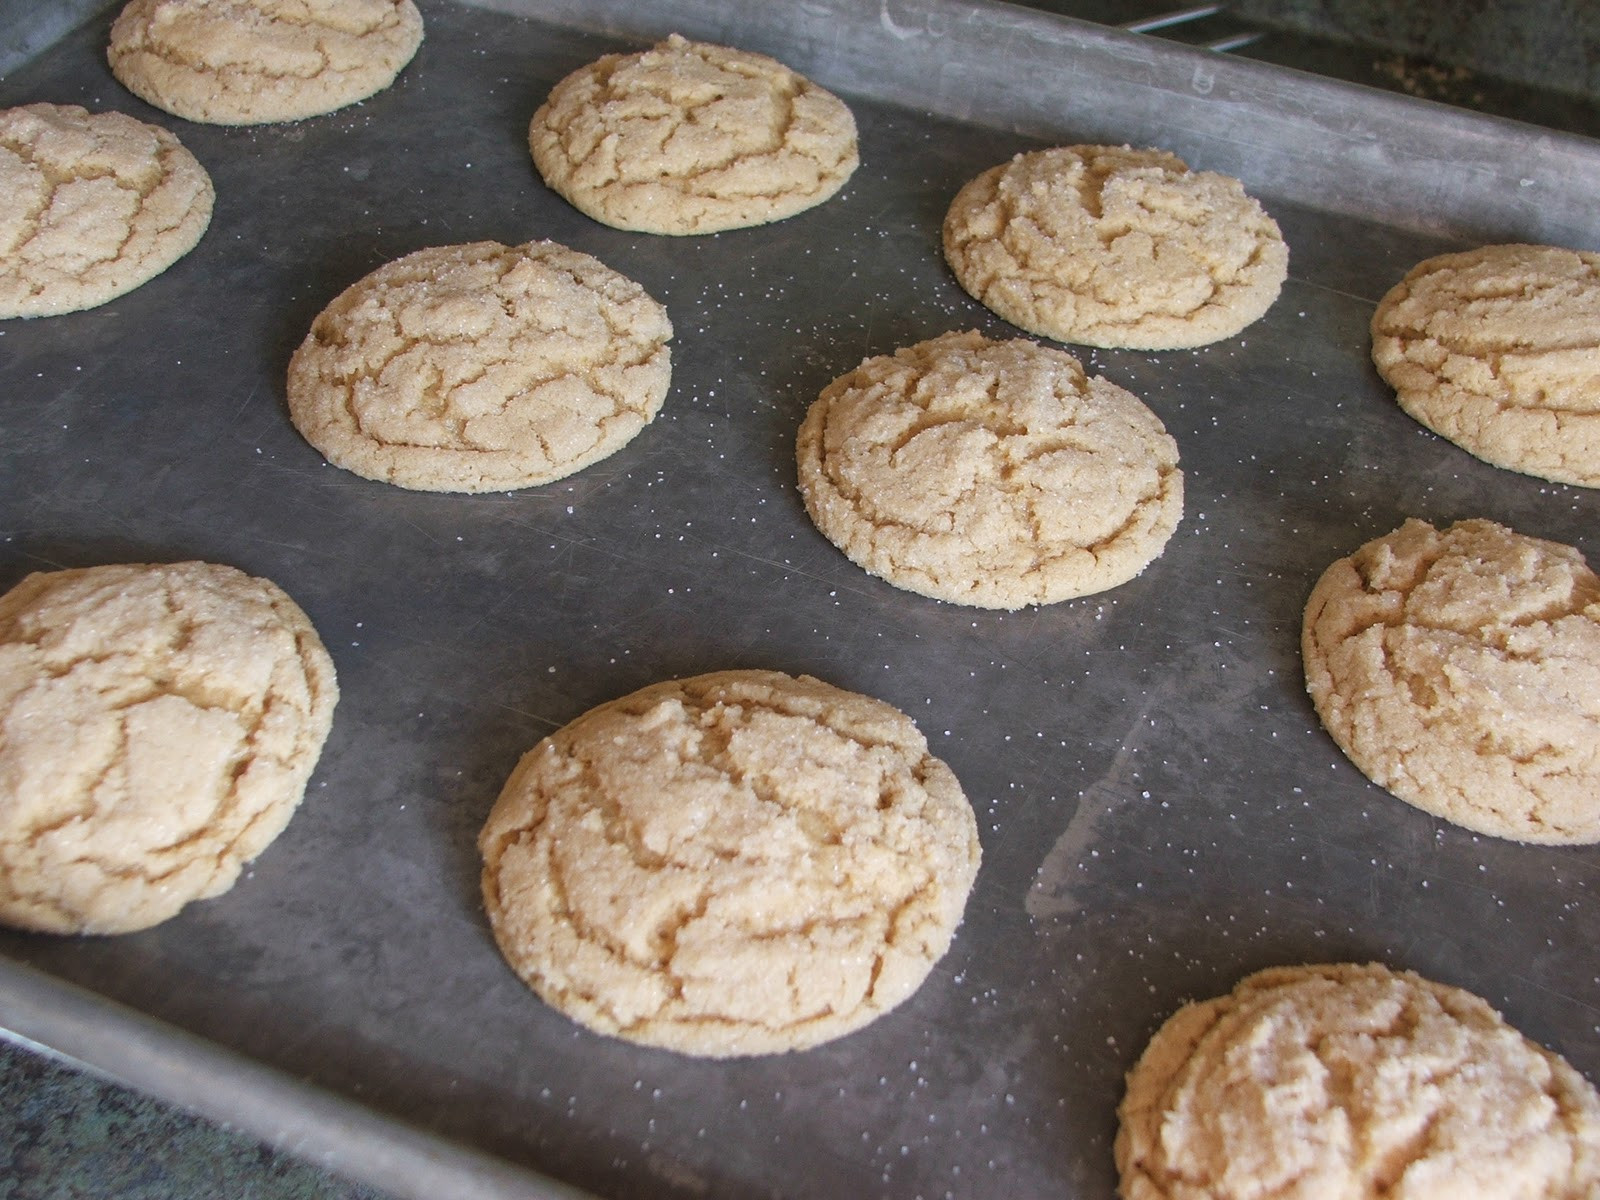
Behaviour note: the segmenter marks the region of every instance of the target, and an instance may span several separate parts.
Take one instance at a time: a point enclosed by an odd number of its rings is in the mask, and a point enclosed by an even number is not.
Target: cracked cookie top
[[[1247,977],[1227,996],[1185,1006],[1161,1027],[1128,1077],[1115,1147],[1123,1200],[1306,1200],[1319,1196],[1349,1200],[1508,1200],[1586,1200],[1600,1193],[1600,1095],[1572,1066],[1511,1028],[1486,1002],[1468,992],[1373,963],[1270,968]]]
[[[548,185],[586,215],[616,228],[659,234],[701,234],[777,221],[822,203],[840,189],[858,165],[856,126],[844,102],[775,60],[759,54],[689,41],[675,35],[645,52],[606,56],[562,79],[530,122],[529,143],[534,163]]]
[[[476,492],[512,490],[560,479],[618,450],[655,417],[669,388],[671,326],[665,310],[639,286],[587,255],[548,241],[515,246],[485,242],[423,249],[383,266],[347,289],[318,316],[288,367],[288,400],[292,421],[333,464],[368,478],[419,490]]]
[[[30,575],[0,599],[0,921],[45,932],[109,934],[141,929],[171,918],[190,900],[219,895],[281,831],[298,805],[331,725],[337,692],[333,665],[304,612],[275,585],[226,566],[190,561],[166,565],[111,565]]]
[[[808,412],[797,439],[799,485],[808,511],[819,530],[864,569],[899,587],[939,599],[986,608],[1014,609],[1102,591],[1131,579],[1161,552],[1182,516],[1182,480],[1176,445],[1154,413],[1131,394],[1102,378],[1088,378],[1074,356],[1027,340],[992,341],[975,332],[948,334],[865,362],[824,389]]]
[[[1587,487],[1600,487],[1600,254],[1539,245],[1506,244],[1438,256],[1418,264],[1379,303],[1371,320],[1373,360],[1405,411],[1424,425],[1490,464],[1542,478]]]
[[[805,677],[738,669],[658,684],[591,710],[532,748],[517,765],[480,834],[485,903],[497,942],[510,965],[549,1005],[596,1031],[692,1055],[722,1057],[776,1053],[809,1047],[858,1029],[909,997],[946,952],[976,873],[980,855],[974,815],[950,769],[933,755],[909,718],[885,703]]]
[[[198,242],[210,222],[215,192],[207,172],[170,132],[117,112],[92,114],[80,107],[39,103],[0,111],[0,318],[56,315],[94,307],[132,290],[167,269]]]
[[[112,25],[107,55],[112,72],[125,87],[152,105],[191,121],[229,125],[286,122],[324,114],[368,97],[390,86],[418,49],[423,36],[423,20],[412,0],[130,0]]]
[[[1486,520],[1464,520],[1443,531],[1415,518],[1329,567],[1312,591],[1304,615],[1302,650],[1308,690],[1327,731],[1364,774],[1402,800],[1476,832],[1527,842],[1572,844],[1600,841],[1600,581],[1575,548],[1526,536]]]
[[[1287,272],[1288,251],[1277,226],[1236,179],[1212,172],[1194,172],[1170,152],[1121,146],[1077,145],[1024,153],[983,173],[960,190],[949,208],[943,227],[944,254],[962,288],[997,314],[1028,332],[1062,341],[1101,347],[1164,349],[1195,347],[1234,335],[1263,315],[1278,295]]]

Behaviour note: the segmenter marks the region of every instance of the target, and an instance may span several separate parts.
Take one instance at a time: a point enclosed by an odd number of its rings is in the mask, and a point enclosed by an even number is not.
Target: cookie
[[[675,34],[646,52],[606,56],[562,79],[530,122],[529,144],[534,163],[547,184],[588,217],[620,229],[671,235],[702,234],[774,222],[818,205],[839,191],[858,165],[857,131],[851,111],[840,99],[775,60],[747,51],[687,41]]]
[[[52,933],[114,934],[145,928],[172,917],[191,900],[219,895],[282,830],[300,801],[329,729],[337,695],[333,665],[306,615],[275,585],[223,565],[189,562],[165,565],[115,565],[32,574],[0,599],[0,922]]]
[[[1378,965],[1334,964],[1267,969],[1245,978],[1229,995],[1184,1007],[1163,1025],[1128,1076],[1115,1149],[1122,1200],[1252,1200],[1323,1197],[1359,1200],[1442,1197],[1458,1200],[1587,1200],[1600,1193],[1600,1093],[1564,1060],[1513,1030],[1486,1002],[1468,992]]]
[[[708,1058],[768,1054],[803,1049],[856,1030],[907,999],[946,951],[962,914],[981,856],[973,813],[952,771],[933,755],[910,719],[885,703],[811,679],[768,671],[734,670],[657,684],[586,713],[534,747],[518,763],[481,832],[484,899],[495,937],[508,963],[546,1003],[591,1029],[635,1042]]]
[[[1553,481],[1600,488],[1600,253],[1512,243],[1433,257],[1417,265],[1379,302],[1371,322],[1373,359],[1381,375],[1395,389],[1400,407],[1423,425],[1492,465]]]
[[[1277,225],[1235,179],[1212,172],[1194,172],[1170,152],[1121,146],[1075,145],[1021,154],[971,180],[954,198],[942,226],[945,257],[962,287],[999,316],[1029,332],[1061,341],[1103,347],[1162,349],[1194,347],[1235,335],[1263,315],[1277,297],[1286,276],[1288,252]]]
[[[1487,520],[1464,520],[1443,531],[1415,518],[1329,567],[1314,588],[1304,614],[1302,647],[1307,687],[1324,726],[1361,772],[1402,800],[1476,832],[1525,842],[1573,844],[1600,841],[1600,581],[1574,548],[1521,535]]]
[[[824,389],[806,415],[797,442],[799,484],[807,511],[821,532],[860,567],[900,588],[959,604],[1004,609],[1050,603],[1111,588],[1134,577],[1160,553],[1182,516],[1182,482],[1177,447],[1154,413],[1128,392],[1102,378],[1089,378],[1071,354],[1026,340],[992,341],[975,332],[948,334],[865,362]]]
[[[80,107],[39,103],[0,111],[0,318],[48,316],[96,307],[159,275],[196,245],[209,224],[215,193],[206,169],[168,131],[117,112],[92,114]]]
[[[192,121],[228,125],[287,122],[324,114],[364,99],[390,86],[420,47],[424,23],[412,0],[181,0],[130,0],[112,25],[107,56],[113,74],[129,91],[158,108]]]
[[[387,264],[348,288],[318,316],[288,367],[288,401],[293,424],[329,461],[359,475],[413,489],[455,492],[506,491],[560,479],[617,451],[654,418],[669,388],[671,326],[665,310],[639,286],[587,255],[548,241],[515,246],[484,242],[424,249]]]

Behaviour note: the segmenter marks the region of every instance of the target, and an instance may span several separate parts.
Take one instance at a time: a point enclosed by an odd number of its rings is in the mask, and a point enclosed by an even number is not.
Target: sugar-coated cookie
[[[1181,518],[1183,490],[1176,445],[1154,413],[1127,391],[1099,377],[1089,378],[1073,355],[1024,339],[997,341],[970,332],[948,334],[865,362],[826,387],[808,412],[797,439],[798,480],[807,510],[821,532],[866,570],[901,588],[943,600],[987,608],[1014,609],[1098,592],[1128,581],[1159,555]]]
[[[117,112],[91,113],[78,106],[38,103],[0,111],[0,318],[49,316],[95,307],[136,288],[167,269],[197,243],[209,224],[215,195],[208,173],[172,133]]]
[[[1194,347],[1232,336],[1262,316],[1276,298],[1286,277],[1288,252],[1277,225],[1235,178],[1191,169],[1170,152],[1121,146],[1075,145],[1024,153],[979,175],[958,191],[942,227],[945,256],[958,281],[970,294],[1006,320],[1034,334],[1090,346],[1157,349]]]
[[[1488,520],[1464,520],[1442,531],[1415,518],[1331,565],[1313,589],[1304,614],[1302,649],[1308,690],[1324,726],[1362,773],[1404,801],[1474,831],[1525,842],[1586,843],[1600,840],[1600,581],[1575,548],[1518,534]]]
[[[778,221],[820,204],[840,189],[858,165],[856,124],[842,100],[770,57],[735,49],[688,41],[675,35],[642,53],[608,55],[562,79],[530,122],[529,143],[534,163],[548,185],[586,215],[613,227],[658,234],[702,234]]]
[[[549,241],[513,246],[483,242],[423,249],[385,265],[351,286],[324,309],[291,361],[287,379],[290,415],[297,428],[331,463],[368,478],[420,490],[470,492],[513,490],[562,478],[618,450],[655,417],[669,389],[671,326],[665,310],[638,285],[592,257]]]
[[[286,122],[324,114],[364,99],[390,86],[418,49],[423,37],[423,20],[412,0],[130,0],[112,25],[107,56],[113,73],[126,88],[152,105],[191,121],[228,125]]]
[[[1252,1200],[1327,1197],[1345,1200],[1590,1200],[1600,1193],[1600,1093],[1562,1058],[1525,1038],[1477,995],[1376,964],[1333,964],[1266,969],[1244,979],[1227,996],[1188,1005],[1163,1024],[1128,1077],[1115,1147],[1122,1200]]]
[[[1371,322],[1373,360],[1406,412],[1432,430],[1493,465],[1563,483],[1600,488],[1600,254],[1539,245],[1506,244],[1438,256],[1418,264],[1378,304]]]
[[[974,814],[954,776],[904,714],[882,702],[817,681],[769,671],[735,670],[661,683],[592,709],[531,749],[514,769],[481,834],[484,899],[496,939],[510,966],[551,1006],[592,1029],[637,1042],[710,1058],[800,1050],[858,1029],[911,996],[950,945],[980,860]]]
[[[0,599],[0,922],[45,932],[111,934],[146,928],[174,916],[187,902],[228,891],[242,869],[279,834],[298,805],[329,730],[338,692],[332,663],[305,613],[275,585],[223,565],[189,563],[114,565],[32,574]]]

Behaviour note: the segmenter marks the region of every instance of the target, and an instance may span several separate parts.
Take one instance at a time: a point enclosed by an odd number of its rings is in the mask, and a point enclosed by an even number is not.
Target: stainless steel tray
[[[291,126],[229,129],[187,124],[145,107],[112,81],[102,59],[106,14],[0,79],[0,105],[41,99],[120,109],[173,128],[214,175],[214,224],[193,253],[153,283],[89,313],[0,325],[0,587],[39,567],[202,556],[274,578],[306,607],[335,655],[344,694],[303,810],[234,891],[140,935],[87,941],[0,932],[0,1026],[405,1197],[563,1195],[563,1184],[611,1196],[1112,1195],[1111,1140],[1123,1073],[1166,1014],[1268,963],[1375,958],[1475,990],[1594,1079],[1600,1076],[1600,1001],[1592,965],[1600,853],[1482,839],[1424,816],[1365,782],[1321,730],[1302,689],[1297,636],[1305,594],[1326,563],[1413,515],[1441,522],[1477,514],[1599,553],[1600,497],[1484,465],[1405,418],[1368,363],[1371,304],[1418,258],[1490,240],[1597,245],[1600,144],[1002,6],[945,2],[502,2],[493,10],[434,1],[422,52],[394,88],[349,111]],[[518,754],[585,708],[665,676],[735,665],[809,672],[908,710],[962,779],[979,815],[986,860],[955,947],[912,1001],[859,1034],[801,1055],[709,1064],[588,1035],[537,1002],[499,960],[478,903],[475,833]],[[1013,332],[960,292],[940,261],[938,223],[960,184],[1018,149],[1081,140],[1158,144],[1243,179],[1279,219],[1292,249],[1291,280],[1267,317],[1237,338],[1190,353],[1083,352],[1090,367],[1147,399],[1179,442],[1187,475],[1187,515],[1165,554],[1138,579],[1105,595],[1010,615],[933,603],[866,577],[813,530],[793,487],[792,438],[816,390],[861,359],[956,327]],[[595,254],[666,302],[676,327],[674,387],[661,418],[617,456],[561,483],[507,495],[456,497],[402,492],[327,467],[288,424],[281,388],[287,358],[325,301],[377,264],[427,244],[550,237]],[[557,78],[600,53],[676,31],[774,53],[849,99],[861,125],[863,166],[840,197],[787,223],[707,238],[648,238],[589,223],[542,187],[523,148],[526,120]]]

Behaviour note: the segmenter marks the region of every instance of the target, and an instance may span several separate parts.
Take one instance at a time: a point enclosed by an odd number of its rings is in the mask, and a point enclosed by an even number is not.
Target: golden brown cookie
[[[1600,255],[1545,245],[1495,245],[1431,258],[1417,265],[1380,302],[1372,318],[1373,359],[1404,410],[1423,425],[1491,464],[1549,480],[1600,488]]]
[[[1310,596],[1304,616],[1302,647],[1308,690],[1325,728],[1363,773],[1404,801],[1477,832],[1531,843],[1585,843],[1600,840],[1600,582],[1575,548],[1526,536],[1486,520],[1467,520],[1442,531],[1415,519],[1329,566]]]
[[[1335,964],[1268,969],[1245,978],[1229,995],[1184,1007],[1161,1027],[1128,1077],[1115,1150],[1123,1200],[1445,1200],[1590,1200],[1600,1193],[1600,1093],[1564,1060],[1521,1035],[1472,993],[1376,965]]]
[[[368,97],[390,86],[418,49],[423,36],[423,21],[412,0],[130,0],[112,25],[107,56],[113,73],[126,88],[152,105],[191,121],[230,125],[283,122],[325,114]]]
[[[197,243],[209,224],[215,192],[205,168],[168,131],[116,112],[92,114],[80,107],[40,103],[0,111],[0,318],[55,315],[95,307],[136,288],[167,269]]]
[[[293,423],[330,462],[367,478],[421,490],[465,492],[506,491],[560,479],[618,450],[655,417],[669,388],[671,326],[665,310],[638,285],[589,256],[549,241],[512,247],[486,242],[424,249],[385,265],[348,288],[320,314],[289,365],[288,400]]]
[[[1163,548],[1181,518],[1183,493],[1176,446],[1154,413],[1128,392],[1101,378],[1089,378],[1071,354],[1022,339],[996,342],[972,332],[952,333],[865,362],[822,390],[797,435],[798,479],[807,510],[820,530],[858,565],[900,588],[956,603],[1003,609],[1050,603],[1111,588],[1137,575]]]
[[[111,934],[145,928],[170,918],[191,900],[219,895],[281,831],[298,805],[330,727],[337,691],[333,665],[305,614],[276,585],[225,566],[190,562],[164,565],[116,565],[32,574],[0,599],[0,921],[45,932]]]
[[[698,1056],[727,1057],[799,1050],[856,1030],[908,998],[946,951],[962,914],[980,857],[974,815],[955,778],[906,716],[888,705],[814,680],[767,671],[728,671],[654,685],[591,710],[532,748],[513,771],[480,836],[485,904],[499,945],[510,965],[551,1007],[602,1033]]]
[[[1288,251],[1276,224],[1235,179],[1212,172],[1194,172],[1170,152],[1114,146],[1076,145],[1025,153],[980,175],[961,189],[948,210],[943,229],[944,254],[961,286],[987,307],[1028,332],[1062,341],[1104,347],[1159,349],[1193,347],[1233,336],[1263,315],[1278,295],[1287,272]]]
[[[529,143],[534,163],[548,185],[586,215],[613,227],[658,234],[702,234],[781,220],[822,203],[840,189],[858,165],[856,126],[844,102],[775,60],[759,54],[689,41],[675,35],[645,52],[606,56],[562,79],[530,122]]]

